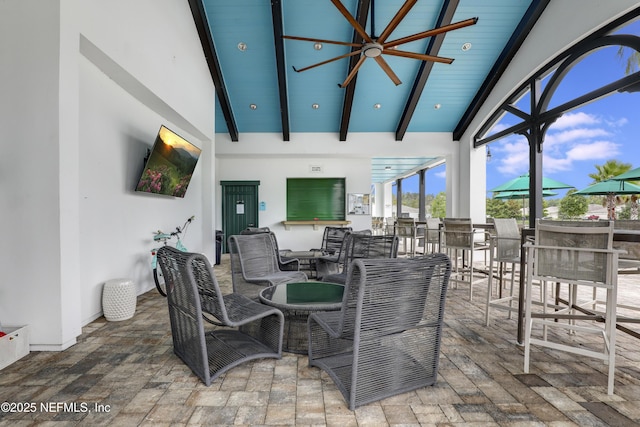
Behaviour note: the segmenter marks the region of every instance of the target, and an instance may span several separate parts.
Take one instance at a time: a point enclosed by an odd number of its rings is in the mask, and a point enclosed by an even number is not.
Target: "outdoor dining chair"
[[[157,251],[158,262],[163,272],[167,285],[167,297],[174,353],[208,386],[219,376],[234,367],[251,360],[265,358],[281,358],[284,326],[284,318],[282,312],[276,308],[261,304],[237,293],[223,295],[210,264],[206,257],[200,254],[183,252],[169,246],[164,246]],[[208,322],[221,327],[214,330],[209,329],[205,332],[203,319],[205,315]]]
[[[327,255],[333,255],[337,254],[341,247],[343,241],[346,234],[352,231],[352,227],[340,227],[326,226],[323,233],[323,239],[320,248],[309,249],[312,251],[320,251]]]
[[[469,293],[470,300],[473,300],[473,285],[484,279],[474,268],[474,253],[476,249],[475,240],[475,233],[472,222],[470,218],[444,218],[442,232],[443,236],[442,247],[444,252],[448,254],[453,261],[453,269],[450,281],[456,285],[459,283],[468,283],[470,288]],[[466,276],[468,280],[464,280]]]
[[[402,243],[404,254],[414,256],[416,255],[416,249],[423,241],[424,235],[418,231],[421,231],[416,223],[414,218],[398,218],[396,222],[395,232]]]
[[[516,266],[521,262],[521,239],[520,232],[516,218],[496,218],[492,220],[494,225],[493,231],[490,235],[489,266],[489,273],[485,311],[485,324],[489,326],[491,308],[508,311],[510,319],[513,311],[517,311],[517,306],[514,308],[514,301],[517,305],[517,295],[514,295],[514,286],[516,271]],[[510,265],[510,283],[508,295],[503,296],[503,292],[504,269],[505,264]],[[494,295],[493,287],[495,274],[498,274],[497,299]]]
[[[527,268],[525,313],[524,360],[524,372],[528,374],[532,360],[531,346],[543,347],[602,360],[607,366],[607,394],[613,394],[615,365],[617,281],[618,257],[620,251],[613,249],[613,223],[609,221],[578,222],[546,221],[537,219],[535,231],[535,241],[526,243],[527,253]],[[553,302],[548,301],[547,283],[553,283],[557,287],[566,284],[566,296]],[[543,282],[543,302],[534,306],[532,300],[532,286],[535,280]],[[596,311],[592,292],[594,288],[605,292],[604,311]],[[585,338],[587,333],[602,338],[602,345],[597,348],[591,344],[592,339]],[[590,290],[587,300],[579,296],[579,288]],[[567,335],[557,334],[558,330],[571,333]],[[543,362],[545,366],[550,362],[546,357]]]
[[[271,231],[269,227],[248,227],[240,232],[241,235],[247,235],[265,233],[269,234],[275,246],[276,253],[278,254],[278,269],[285,271],[296,271],[300,270],[300,260],[294,257],[287,257],[286,254],[292,252],[287,249],[280,249],[275,233]]]
[[[394,235],[375,235],[359,233],[352,233],[345,239],[344,258],[340,273],[325,275],[321,281],[342,284],[346,282],[349,272],[354,261],[358,259],[371,259],[396,258],[398,254],[399,238]]]
[[[264,287],[289,282],[300,282],[307,281],[307,275],[303,272],[296,270],[281,270],[279,262],[279,255],[271,233],[256,233],[258,234],[236,235],[230,236],[228,240],[232,277],[233,291],[247,296],[257,301],[259,297],[259,293]]]
[[[440,251],[440,246],[441,238],[440,231],[442,223],[439,218],[427,218],[425,222],[424,233],[424,239],[422,240],[424,248],[424,253],[435,253]]]
[[[328,373],[346,400],[351,410],[368,403],[423,387],[433,385],[437,379],[445,300],[451,268],[449,258],[443,254],[435,254],[422,257],[386,259],[355,259],[345,286],[342,310],[320,312],[311,314],[308,321],[309,339],[309,365],[318,367]]]

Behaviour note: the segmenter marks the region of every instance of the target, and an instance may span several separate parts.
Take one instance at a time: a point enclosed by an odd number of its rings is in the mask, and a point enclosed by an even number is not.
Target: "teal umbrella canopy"
[[[504,191],[498,192],[494,196],[494,198],[499,199],[516,199],[525,198],[529,196],[529,190],[520,190],[518,191]],[[557,195],[558,194],[548,190],[543,190],[542,197],[548,197]]]
[[[609,179],[611,180],[602,181],[594,184],[584,189],[575,192],[574,194],[587,195],[615,195],[636,194],[640,194],[640,186],[624,181],[615,179]]]
[[[513,179],[489,191],[495,192],[512,191],[529,191],[529,175],[528,173]],[[542,186],[542,190],[549,190],[562,189],[575,188],[571,185],[567,184],[554,180],[550,178],[543,177]]]
[[[628,171],[612,178],[614,180],[640,180],[640,167]]]

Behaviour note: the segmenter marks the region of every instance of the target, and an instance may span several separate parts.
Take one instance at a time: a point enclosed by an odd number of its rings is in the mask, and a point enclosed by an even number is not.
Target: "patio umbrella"
[[[529,197],[529,193],[528,189],[526,190],[508,191],[504,191],[498,192],[494,194],[494,198],[499,199],[522,199],[522,213],[523,225],[525,220],[525,199]],[[558,194],[548,190],[543,190],[542,196],[545,197],[554,196]]]
[[[528,196],[529,184],[529,175],[528,173],[513,179],[491,190],[492,192],[517,191],[527,191]],[[542,186],[542,190],[549,190],[562,189],[575,188],[572,186],[549,178],[543,177]]]
[[[632,180],[630,181],[636,180],[640,180],[640,167],[628,171],[612,178],[614,180]]]
[[[608,219],[613,220],[615,219],[615,198],[617,195],[634,194],[640,194],[640,186],[621,180],[611,179],[596,183],[584,189],[575,192],[574,194],[587,195],[602,195],[607,196],[607,203]]]
[[[494,196],[494,198],[499,199],[513,199],[526,198],[530,195],[528,190],[520,190],[518,191],[505,191],[497,192]],[[543,197],[548,197],[557,195],[558,194],[549,190],[543,190]]]

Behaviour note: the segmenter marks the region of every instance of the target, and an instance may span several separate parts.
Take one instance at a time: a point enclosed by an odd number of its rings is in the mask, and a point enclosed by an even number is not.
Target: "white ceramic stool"
[[[137,302],[135,284],[132,280],[126,279],[115,279],[106,281],[103,288],[102,300],[103,312],[107,321],[117,321],[126,320],[132,318],[135,312]]]

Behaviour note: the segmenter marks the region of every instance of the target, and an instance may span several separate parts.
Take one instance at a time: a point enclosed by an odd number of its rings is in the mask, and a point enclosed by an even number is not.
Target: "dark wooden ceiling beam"
[[[434,66],[434,62],[428,61],[422,61],[418,73],[414,82],[408,99],[396,130],[396,140],[400,141],[403,139],[421,96],[427,81]],[[459,4],[459,0],[445,0],[434,29],[452,23],[453,16]],[[445,33],[443,33],[431,38],[425,52],[428,55],[437,56],[444,40]]]
[[[194,20],[204,53],[214,84],[217,96],[223,113],[230,137],[232,141],[238,141],[239,137],[237,127],[231,105],[222,74],[213,39],[210,30],[204,7],[201,0],[188,0],[192,15]]]
[[[490,71],[485,80],[454,130],[452,139],[458,141],[462,136],[497,83],[501,78],[509,64],[520,48],[522,44],[551,0],[533,0],[533,1],[513,33],[511,37]]]
[[[288,104],[288,93],[286,77],[286,70],[284,50],[283,27],[282,6],[280,0],[271,0],[272,9],[272,13],[274,40],[274,44],[276,59],[281,117],[281,121],[283,141],[290,141],[290,136],[289,109]]]
[[[351,81],[350,84],[346,86],[341,118],[339,134],[340,141],[346,141],[348,132],[357,81],[357,73]],[[365,28],[369,12],[370,4],[371,0],[359,0],[356,19],[361,26]],[[354,69],[360,58],[359,55],[355,55],[350,58],[348,71],[347,75]],[[358,32],[354,30],[352,42],[360,44],[364,41]],[[360,48],[358,47],[352,47],[352,52]]]

